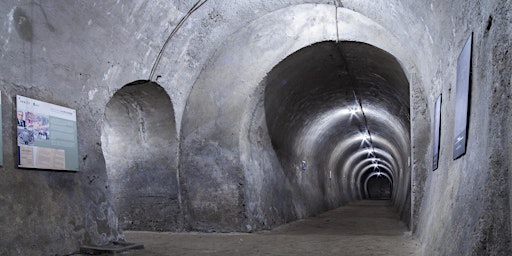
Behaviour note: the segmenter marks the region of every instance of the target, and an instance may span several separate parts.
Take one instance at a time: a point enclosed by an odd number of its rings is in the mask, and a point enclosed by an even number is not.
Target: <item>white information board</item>
[[[77,133],[76,118],[76,111],[72,109],[32,99],[18,95],[16,98],[17,110],[16,117],[17,127],[18,161],[18,167],[25,168],[77,171],[78,167]]]

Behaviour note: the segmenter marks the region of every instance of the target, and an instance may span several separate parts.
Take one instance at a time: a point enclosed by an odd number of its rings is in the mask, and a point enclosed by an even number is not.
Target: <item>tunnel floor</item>
[[[291,223],[269,231],[248,234],[242,233],[223,234],[219,233],[168,233],[146,232],[124,232],[127,242],[144,243],[145,249],[128,251],[121,255],[131,256],[190,255],[308,255],[415,255],[419,247],[419,242],[413,238],[403,222],[399,221],[396,213],[388,200],[364,200],[324,213],[320,215]]]

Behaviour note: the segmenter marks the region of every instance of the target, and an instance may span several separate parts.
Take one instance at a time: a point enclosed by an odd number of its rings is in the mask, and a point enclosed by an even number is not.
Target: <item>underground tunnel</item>
[[[201,75],[189,98],[183,120],[180,176],[183,180],[185,219],[191,230],[212,231],[248,231],[272,228],[291,221],[315,215],[360,199],[389,198],[406,224],[410,221],[410,167],[408,162],[410,153],[409,84],[399,61],[386,51],[366,43],[351,41],[323,41],[298,49],[270,67],[258,84],[242,85],[259,79],[255,76],[244,77],[244,72],[227,73],[226,62],[232,53],[226,49],[226,57],[221,53]],[[214,88],[215,83],[224,85]],[[229,199],[220,201],[215,198]]]
[[[330,209],[343,203],[364,199],[391,199],[408,222],[408,215],[410,191],[410,170],[407,161],[410,154],[409,85],[406,77],[398,61],[389,53],[368,44],[356,42],[339,42],[325,41],[304,48],[289,56],[273,68],[266,78],[265,103],[265,114],[272,146],[288,179],[309,193],[315,191],[324,198],[323,205],[319,205],[318,209]],[[339,201],[334,205],[329,202],[330,193],[339,194]],[[298,177],[303,175],[311,176],[307,181]],[[329,191],[334,187],[334,192]]]
[[[251,248],[266,250],[294,249],[317,255],[331,247],[333,255],[369,255],[382,252],[379,241],[389,247],[419,246],[418,255],[511,255],[511,243],[512,95],[511,20],[510,1],[425,1],[301,0],[87,1],[26,1],[0,0],[0,72],[2,147],[0,190],[1,255],[76,255],[81,245],[103,246],[130,238],[129,234],[149,234],[147,241],[166,232],[137,232],[141,231],[170,231],[191,244],[189,254],[199,247],[192,242],[230,233],[219,243],[205,243],[205,251],[232,241],[241,249],[238,255]],[[16,134],[17,95],[76,110],[77,170],[61,171],[20,168]],[[300,230],[289,237],[278,235],[270,238],[290,238],[285,245],[271,246],[259,239],[253,248],[238,240],[315,219],[333,230],[312,229],[324,234],[315,252],[303,244],[318,233]],[[465,154],[453,160],[457,107],[460,101],[468,103]],[[365,219],[366,227],[347,234],[343,228],[354,220],[323,215],[343,211]],[[459,71],[462,48],[470,41],[468,64],[469,78]],[[468,78],[468,98],[458,95],[459,78]],[[378,225],[399,227],[390,237],[376,229]],[[364,235],[374,236],[369,242],[351,243]],[[435,120],[439,120],[438,139],[433,130]],[[184,243],[164,241],[165,246],[180,246]],[[190,232],[209,232],[193,239]],[[381,216],[373,206],[385,206]],[[436,99],[443,99],[437,111]],[[364,210],[355,215],[354,207]],[[239,237],[229,232],[244,232]],[[162,248],[162,256],[171,252]]]
[[[162,129],[174,125],[170,100],[157,84],[145,81],[126,85],[115,94],[107,106],[102,143],[117,145],[114,149],[106,146],[104,150],[112,193],[125,230],[169,230],[182,228],[187,231],[230,232],[236,231],[249,232],[274,228],[290,222],[319,214],[364,199],[389,200],[405,223],[410,222],[410,168],[408,164],[410,138],[409,129],[409,84],[399,62],[388,52],[366,43],[347,41],[324,41],[307,46],[294,52],[275,65],[260,82],[246,104],[250,106],[246,112],[239,112],[246,118],[238,122],[222,104],[237,108],[237,104],[224,97],[220,103],[215,97],[222,93],[197,86],[188,103],[182,131],[183,140],[180,175],[167,171],[175,166],[174,158],[160,149],[167,148],[169,153],[178,149],[172,142],[176,135],[171,129]],[[183,213],[173,198],[177,197],[180,192],[183,199]],[[184,227],[179,227],[176,220],[183,217]],[[241,154],[240,163],[236,163],[234,154]],[[209,100],[219,108],[207,108]],[[161,159],[167,159],[166,166],[161,166]],[[212,82],[206,75],[205,81]],[[237,131],[242,135],[233,136]],[[134,144],[142,146],[129,147]]]

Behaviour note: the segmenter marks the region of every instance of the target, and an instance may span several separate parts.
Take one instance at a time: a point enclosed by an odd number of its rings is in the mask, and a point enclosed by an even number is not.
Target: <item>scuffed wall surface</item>
[[[244,190],[248,219],[246,227],[248,231],[263,229],[269,229],[299,218],[298,214],[301,214],[299,194],[291,183],[289,179],[284,172],[272,146],[268,131],[265,117],[264,100],[264,94],[266,79],[264,79],[250,99],[249,104],[253,108],[248,108],[243,118],[240,148],[242,153],[240,159],[245,171],[245,179]]]
[[[339,195],[336,191],[339,187],[336,182],[331,182],[325,172],[321,173],[312,160],[310,172],[296,171],[298,178],[283,172],[280,168],[295,169],[300,161],[294,161],[297,165],[289,166],[276,165],[275,154],[268,146],[269,141],[261,142],[257,140],[268,140],[265,127],[255,127],[251,125],[262,125],[253,116],[259,110],[256,106],[262,99],[260,83],[275,65],[294,52],[317,42],[334,41],[336,37],[334,6],[307,4],[281,9],[260,18],[230,36],[215,53],[203,69],[193,87],[182,119],[180,167],[184,202],[188,211],[189,224],[193,230],[237,230],[246,231],[258,226],[266,228],[294,219],[314,215],[348,201],[346,195]],[[411,65],[408,53],[390,32],[352,11],[340,8],[340,40],[363,41],[395,54],[402,62]],[[283,203],[276,206],[276,197]],[[274,188],[276,184],[281,184],[281,188]],[[399,207],[406,205],[404,199]],[[215,202],[221,196],[223,201]],[[274,168],[273,173],[266,168]],[[311,154],[308,158],[318,157]],[[225,215],[216,215],[219,211]],[[264,223],[276,223],[271,226]],[[255,52],[262,53],[256,57]]]
[[[79,145],[81,161],[80,172],[74,175],[77,180],[75,186],[81,193],[68,201],[74,211],[59,210],[56,214],[82,217],[71,222],[78,232],[83,228],[85,232],[68,237],[65,243],[40,249],[39,252],[69,252],[82,243],[102,244],[121,237],[117,227],[117,215],[110,199],[100,136],[105,107],[114,93],[127,83],[147,77],[163,41],[192,4],[183,2],[176,3],[135,1],[129,3],[81,1],[23,2],[11,1],[2,3],[1,62],[1,75],[6,85],[1,88],[9,100],[18,94],[78,109]],[[288,201],[275,209],[265,210],[279,199],[270,199],[262,204],[252,204],[252,217],[248,220],[244,213],[247,205],[260,195],[256,191],[247,191],[242,188],[245,178],[238,159],[239,137],[230,138],[216,134],[222,121],[218,120],[205,125],[205,133],[198,137],[183,135],[185,145],[182,149],[181,159],[193,160],[181,163],[183,195],[195,200],[184,200],[191,209],[185,210],[186,228],[202,227],[209,227],[201,223],[205,216],[213,215],[212,220],[219,221],[217,226],[201,229],[238,230],[250,230],[245,221],[256,228],[273,226],[298,217],[294,211],[305,217],[307,211],[299,204],[294,206]],[[229,36],[254,20],[281,8],[309,1],[244,2],[236,1],[210,1],[187,22],[173,40],[157,70],[158,81],[169,94],[176,113],[176,124],[179,133],[187,100],[199,73],[212,57],[215,51],[230,42]],[[334,30],[330,26],[334,19],[332,5],[325,9],[325,20],[309,19],[310,33],[302,33],[302,38],[287,33],[288,28],[280,24],[279,29],[289,44],[294,46],[267,62],[251,82],[256,86],[270,69],[288,54],[312,43],[327,39],[334,40]],[[266,29],[266,36],[272,36],[272,27],[257,23],[238,38],[239,47],[244,47],[244,34],[258,40],[258,29]],[[207,192],[196,193],[192,190],[203,187],[223,191],[222,196],[213,200]],[[203,170],[209,175],[208,170],[224,170],[212,181],[194,170]],[[342,39],[350,40],[361,31],[348,29]],[[196,98],[202,105],[212,92],[206,90]],[[22,175],[6,160],[4,171]],[[272,57],[272,45],[262,44],[261,51]],[[30,240],[18,239],[19,248],[26,248]],[[281,178],[274,176],[267,186],[279,184]],[[25,217],[25,213],[5,213],[6,218],[16,216]],[[191,123],[203,124],[197,121],[202,119],[192,113]],[[43,196],[48,190],[38,189],[31,192]],[[27,232],[42,236],[25,225]],[[291,19],[297,14],[283,10]],[[9,151],[14,162],[14,146]],[[356,22],[350,14],[347,23]],[[11,124],[4,122],[5,133]],[[222,125],[231,126],[232,118]],[[23,176],[31,182],[39,183],[39,181]],[[57,223],[51,227],[55,229],[64,224]],[[310,35],[318,36],[315,40],[307,39]],[[220,210],[229,208],[232,215]],[[364,41],[369,35],[363,34],[360,39]],[[379,43],[379,38],[370,43]],[[12,91],[3,89],[12,86]],[[330,29],[324,29],[327,22]],[[53,234],[48,238],[56,240]],[[258,214],[258,209],[266,209]],[[253,186],[261,185],[256,181]],[[223,131],[228,135],[229,129]]]
[[[156,3],[150,6],[140,1],[117,7],[115,2],[70,1],[1,1],[0,6],[0,86],[3,102],[3,117],[4,165],[0,170],[3,177],[0,181],[2,208],[0,212],[0,255],[61,255],[75,253],[82,244],[102,245],[123,238],[118,223],[117,213],[110,198],[100,136],[100,130],[105,106],[113,92],[127,83],[147,76],[155,53],[152,49],[153,33],[160,36],[158,30],[167,31],[180,12],[172,8],[163,8]],[[77,115],[79,159],[79,171],[75,173],[26,170],[15,168],[17,159],[14,127],[15,95],[21,95],[76,109]],[[150,32],[144,29],[153,23],[157,16],[169,22]],[[147,19],[139,18],[145,13],[152,13]]]
[[[100,137],[105,106],[117,90],[133,81],[147,78],[157,55],[170,32],[194,2],[188,1],[0,1],[0,88],[2,95],[4,164],[0,181],[0,212],[0,255],[44,255],[73,253],[82,244],[102,244],[122,238],[118,225],[118,215],[110,197]],[[412,224],[414,232],[423,240],[425,255],[453,255],[510,254],[510,167],[511,151],[510,146],[511,66],[511,1],[372,1],[343,0],[343,7],[361,15],[340,15],[342,40],[363,41],[387,50],[401,62],[411,86],[411,112]],[[210,0],[189,19],[171,41],[156,72],[158,82],[170,96],[175,112],[176,133],[182,138],[181,151],[168,157],[178,157],[184,206],[185,229],[233,231],[267,228],[300,216],[290,184],[285,183],[279,188],[258,190],[258,186],[271,188],[285,180],[264,131],[250,127],[264,127],[264,121],[248,113],[261,113],[256,88],[238,90],[233,84],[256,86],[273,66],[292,52],[313,43],[335,38],[334,26],[314,26],[320,24],[332,24],[334,9],[331,1],[220,1]],[[17,94],[77,109],[79,141],[80,171],[76,173],[28,171],[15,168],[14,98]],[[474,55],[468,153],[456,161],[451,160],[456,61],[464,40],[474,31]],[[282,18],[300,17],[284,7],[315,2],[330,5],[324,20],[312,19],[304,26],[286,27],[280,18],[264,21],[266,14],[283,10]],[[443,92],[441,152],[440,168],[431,173],[430,122],[434,101]],[[367,26],[380,25],[374,30],[356,29],[355,23]],[[307,40],[292,31],[301,31],[310,36]],[[275,197],[261,195],[261,191],[280,195]],[[266,42],[261,38],[276,35]]]
[[[104,244],[122,237],[118,229],[117,216],[105,192],[107,184],[106,177],[96,170],[104,170],[103,158],[100,150],[96,144],[86,145],[85,141],[92,136],[86,129],[78,129],[79,137],[79,151],[80,161],[79,172],[60,172],[17,169],[16,136],[15,131],[11,128],[16,127],[14,98],[18,94],[64,105],[69,104],[63,101],[58,101],[44,93],[44,89],[38,89],[26,90],[16,85],[0,81],[2,87],[4,127],[4,165],[2,169],[3,177],[0,182],[2,189],[0,200],[3,206],[0,215],[1,230],[3,235],[0,239],[0,255],[44,255],[52,253],[68,254],[77,250],[79,245],[84,243],[93,244]],[[82,113],[78,123],[83,122],[86,114]]]
[[[101,139],[103,152],[105,159],[109,184],[109,190],[118,213],[120,227],[124,230],[165,231],[175,231],[181,228],[179,224],[180,215],[179,192],[177,177],[177,164],[176,160],[177,140],[171,101],[163,88],[157,84],[140,81],[126,86],[117,92],[106,107]]]
[[[433,109],[435,98],[439,93],[443,93],[440,169],[427,174],[418,230],[418,234],[423,240],[425,255],[510,255],[510,216],[508,179],[509,173],[507,153],[509,146],[506,142],[510,134],[506,134],[505,116],[510,114],[509,70],[511,66],[509,49],[511,45],[510,30],[510,1],[464,2],[446,2],[438,1],[430,4],[433,11],[439,13],[435,22],[432,17],[425,17],[425,22],[433,29],[432,39],[439,47],[431,52],[439,58],[432,86],[425,89],[431,97],[428,101],[429,108]],[[459,159],[452,161],[452,155],[457,59],[465,41],[473,31],[473,52],[468,141],[467,153]],[[427,161],[427,170],[430,165]]]

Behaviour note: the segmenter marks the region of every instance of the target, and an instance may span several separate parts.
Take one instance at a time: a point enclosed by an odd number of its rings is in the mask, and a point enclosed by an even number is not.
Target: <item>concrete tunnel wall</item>
[[[304,48],[289,56],[275,67],[269,73],[265,82],[265,112],[271,140],[286,176],[299,188],[297,192],[304,192],[303,197],[310,197],[309,207],[315,206],[314,213],[340,205],[364,197],[357,192],[364,182],[362,176],[376,170],[379,165],[384,172],[385,168],[382,163],[390,165],[390,161],[394,163],[395,168],[386,168],[389,175],[396,177],[395,202],[399,208],[410,208],[410,201],[403,200],[410,194],[410,181],[401,177],[410,177],[406,160],[403,156],[410,156],[409,117],[409,86],[400,65],[392,56],[377,48],[366,44],[354,42],[322,42]],[[305,171],[300,165],[301,161],[306,161],[307,167]],[[389,158],[379,155],[382,150]],[[408,222],[410,215],[405,214],[405,221]],[[383,118],[378,115],[390,115]]]
[[[262,110],[268,97],[265,90],[271,82],[260,83],[277,64],[295,52],[317,42],[336,40],[336,31],[321,29],[335,22],[332,5],[302,5],[279,10],[255,21],[231,36],[215,54],[198,78],[190,95],[184,115],[181,134],[182,138],[181,173],[188,193],[183,196],[191,229],[228,231],[235,230],[250,230],[254,228],[271,227],[288,221],[313,215],[356,199],[355,192],[355,184],[342,186],[343,192],[334,187],[328,192],[327,168],[319,170],[314,164],[309,172],[302,174],[295,169],[301,158],[294,159],[292,165],[284,166],[274,152],[261,119],[274,113]],[[400,54],[398,41],[376,24],[349,10],[340,9],[340,15],[349,23],[340,25],[341,40],[352,41],[365,40],[385,49]],[[389,78],[391,85],[408,95],[408,87],[403,85],[406,76],[402,73],[395,77],[386,72],[381,72],[384,77]],[[395,193],[401,199],[396,201],[400,209],[407,208],[408,182],[405,180],[402,193]],[[310,160],[316,157],[313,150],[302,155]],[[280,19],[278,34],[272,24],[275,19]],[[316,75],[321,76],[337,70],[331,68]],[[401,143],[403,153],[407,154],[408,143]],[[217,196],[226,199],[219,203],[211,203]],[[399,131],[400,137],[404,142],[408,141],[407,135]],[[350,105],[354,104],[353,92],[349,91]],[[377,33],[386,40],[371,37],[372,33]],[[254,51],[261,52],[263,56],[254,59]],[[276,92],[267,94],[271,97],[284,95]],[[300,139],[308,139],[308,135],[296,134]],[[335,164],[332,168],[335,172],[342,170]],[[291,113],[298,113],[304,109],[293,109]],[[401,81],[402,85],[391,84],[392,81]],[[396,69],[398,63],[392,63],[391,69]],[[319,109],[311,113],[321,113],[326,110]],[[370,66],[374,63],[367,63],[353,63]],[[304,145],[294,145],[296,151]],[[318,105],[319,99],[309,102]],[[372,79],[362,75],[361,80]],[[350,71],[357,75],[364,72]],[[396,130],[407,132],[408,128]],[[399,121],[390,128],[404,122]],[[291,132],[300,130],[292,127]],[[396,113],[401,110],[399,103]],[[395,96],[395,100],[405,100]],[[407,221],[410,215],[404,214]],[[331,54],[338,52],[330,49]],[[295,61],[293,67],[301,61]],[[320,175],[324,180],[318,181]],[[306,86],[316,86],[310,83]],[[287,132],[287,128],[280,131]]]
[[[0,89],[2,93],[3,139],[4,164],[1,168],[4,178],[0,180],[1,223],[0,254],[15,255],[70,254],[81,244],[103,244],[123,238],[118,212],[110,184],[104,145],[101,139],[107,105],[121,88],[134,81],[147,79],[164,41],[193,4],[186,1],[169,2],[59,1],[45,2],[0,1]],[[510,0],[502,1],[359,1],[342,1],[343,7],[338,9],[339,40],[364,43],[385,51],[397,60],[404,72],[410,87],[411,158],[392,146],[381,151],[382,158],[392,159],[387,154],[401,157],[383,164],[397,170],[411,164],[411,193],[391,193],[405,221],[410,211],[412,232],[422,240],[424,255],[451,255],[510,254],[511,220],[509,173],[512,164],[510,107],[512,62],[509,51],[512,38]],[[210,0],[187,20],[172,40],[156,70],[157,82],[169,95],[180,149],[175,157],[177,178],[176,194],[179,215],[168,219],[168,230],[253,230],[272,227],[346,201],[338,194],[315,188],[319,195],[326,194],[328,199],[320,205],[309,205],[295,190],[282,168],[283,158],[274,153],[265,113],[265,84],[267,75],[277,64],[296,52],[315,43],[336,41],[335,11],[332,1],[220,1]],[[80,165],[78,173],[67,173],[20,170],[16,168],[16,144],[13,126],[15,104],[13,100],[17,94],[77,109]],[[451,150],[457,55],[470,32],[474,33],[470,118],[468,148],[466,155],[455,161],[450,158]],[[443,96],[441,144],[441,156],[438,171],[431,172],[430,123],[434,101],[441,92]],[[364,155],[345,156],[349,143],[335,146],[329,165],[361,169]],[[341,185],[342,195],[356,200],[364,195],[356,181],[352,190],[351,184]],[[395,190],[403,190],[409,177],[401,174],[393,177]],[[354,181],[363,178],[365,174],[352,172],[347,179]],[[394,115],[376,115],[392,121]],[[337,159],[349,159],[343,164]]]

